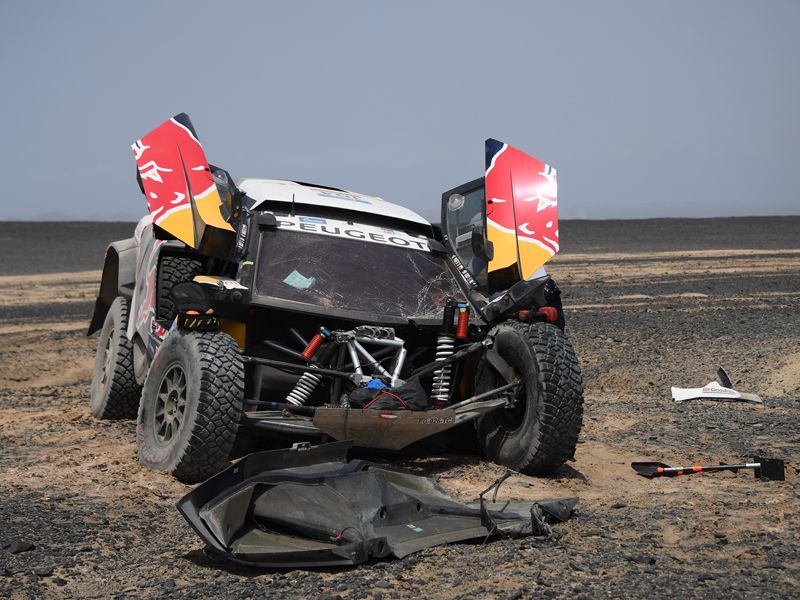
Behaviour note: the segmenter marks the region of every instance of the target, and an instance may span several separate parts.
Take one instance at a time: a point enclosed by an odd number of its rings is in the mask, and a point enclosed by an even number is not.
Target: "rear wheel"
[[[545,323],[527,324],[509,321],[496,326],[489,334],[494,337],[494,349],[513,367],[514,378],[522,383],[514,392],[514,405],[507,409],[500,409],[489,413],[476,422],[478,438],[488,458],[518,471],[530,474],[544,474],[561,465],[573,456],[582,424],[583,402],[583,387],[577,358],[569,341],[559,328]],[[476,393],[488,391],[505,383],[485,360],[479,365],[476,376]]]
[[[93,373],[90,395],[90,408],[93,415],[100,419],[132,419],[136,417],[142,387],[137,384],[133,367],[133,346],[126,334],[128,319],[128,301],[122,297],[117,297],[109,309],[100,333]]]
[[[219,332],[186,332],[178,330],[168,335],[155,357],[146,379],[142,396],[137,427],[137,443],[140,462],[148,467],[169,472],[182,481],[192,483],[204,480],[226,467],[235,442],[243,405],[244,387],[244,370],[238,346],[229,335]]]
[[[160,259],[158,282],[158,297],[157,301],[158,313],[158,319],[171,324],[177,316],[177,310],[170,295],[171,290],[176,284],[188,281],[192,281],[195,276],[201,274],[203,265],[201,261],[187,256],[173,255],[164,255]]]

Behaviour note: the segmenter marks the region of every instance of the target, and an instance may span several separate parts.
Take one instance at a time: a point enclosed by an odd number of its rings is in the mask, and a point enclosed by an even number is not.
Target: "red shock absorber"
[[[460,303],[458,306],[458,318],[455,337],[460,340],[465,340],[468,334],[469,316],[469,306],[465,303]]]
[[[316,333],[301,354],[306,361],[311,361],[311,360],[325,340],[330,336],[330,332],[325,327],[321,327],[318,333]]]

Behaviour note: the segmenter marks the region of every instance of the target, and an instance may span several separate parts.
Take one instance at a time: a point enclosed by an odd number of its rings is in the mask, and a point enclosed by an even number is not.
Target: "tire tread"
[[[185,483],[195,483],[206,479],[228,466],[228,460],[236,439],[243,404],[244,386],[244,370],[238,345],[229,335],[219,332],[193,333],[198,349],[201,376],[200,387],[200,396],[197,408],[197,416],[182,450],[169,472]]]
[[[116,350],[116,358],[110,378],[110,383],[107,396],[98,410],[95,414],[99,419],[107,419],[116,420],[136,418],[142,388],[136,381],[133,364],[133,345],[123,332],[127,329],[128,319],[128,303],[126,299],[118,297],[119,302],[115,301],[119,308],[118,323],[120,334]],[[109,316],[113,318],[114,304],[109,310]],[[98,347],[98,359],[99,361],[101,348]]]
[[[170,293],[174,285],[182,282],[189,281],[202,272],[203,263],[197,259],[186,256],[168,254],[161,257],[159,268],[157,308],[158,307],[158,319],[171,323],[177,315],[176,309]]]
[[[560,329],[552,325],[539,322],[529,324],[510,321],[498,326],[503,329],[510,329],[524,339],[534,358],[538,369],[538,381],[540,389],[542,413],[539,417],[539,436],[538,443],[526,449],[521,459],[509,466],[521,472],[534,475],[547,473],[560,466],[573,457],[582,426],[583,414],[583,386],[578,360],[570,341]]]

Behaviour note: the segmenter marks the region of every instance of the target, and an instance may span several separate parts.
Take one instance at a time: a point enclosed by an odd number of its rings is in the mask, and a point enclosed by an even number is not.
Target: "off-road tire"
[[[203,264],[200,260],[186,256],[172,255],[165,255],[160,258],[158,278],[157,318],[171,324],[177,316],[177,312],[170,294],[173,287],[179,283],[192,280],[195,276],[202,273]]]
[[[128,322],[128,301],[120,296],[115,299],[108,310],[99,337],[90,393],[90,409],[93,415],[99,419],[132,419],[136,418],[142,387],[136,383],[133,365],[133,346],[126,334]]]
[[[182,482],[191,483],[202,481],[226,467],[235,442],[243,406],[244,386],[244,368],[239,347],[231,336],[221,332],[187,332],[176,330],[169,334],[155,356],[144,385],[137,424],[137,442],[139,461],[146,466],[171,473]],[[184,403],[182,412],[177,409],[172,413],[179,416],[177,426],[173,417],[170,427],[164,427],[166,416],[159,418],[158,414],[166,415],[169,395],[163,395],[176,371],[183,373],[185,380]],[[180,405],[180,394],[176,393],[174,404]]]
[[[476,422],[478,439],[490,460],[527,474],[544,474],[550,472],[573,457],[582,423],[583,405],[583,388],[578,360],[568,339],[558,327],[545,323],[527,324],[511,320],[494,327],[488,334],[494,338],[494,349],[514,368],[514,373],[525,385],[518,391],[521,404],[517,410],[499,409],[484,416]],[[476,393],[481,393],[503,385],[504,381],[487,362],[481,361],[476,374]]]

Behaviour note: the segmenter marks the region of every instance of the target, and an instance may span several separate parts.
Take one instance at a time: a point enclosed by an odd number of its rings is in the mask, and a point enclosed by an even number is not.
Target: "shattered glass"
[[[429,252],[352,239],[344,239],[294,231],[268,230],[262,233],[261,249],[255,287],[259,295],[309,304],[325,309],[352,310],[405,318],[427,318],[440,316],[448,296],[461,297],[461,292],[441,256]]]

